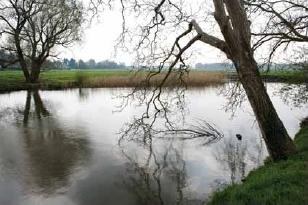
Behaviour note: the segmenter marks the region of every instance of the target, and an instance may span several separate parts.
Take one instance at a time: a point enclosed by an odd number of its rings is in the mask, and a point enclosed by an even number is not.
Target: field
[[[293,83],[299,83],[308,82],[308,73],[303,72],[299,71],[269,71],[271,72],[266,72],[262,73],[262,77],[266,80],[271,81],[278,81]]]
[[[145,77],[145,73],[136,74],[132,72],[123,70],[96,70],[58,71],[51,71],[41,72],[39,85],[32,85],[26,84],[23,75],[21,71],[0,71],[0,91],[8,91],[29,89],[34,86],[44,89],[60,89],[82,87],[94,88],[101,87],[131,87],[140,86]],[[194,71],[189,73],[189,75],[184,77],[185,85],[190,86],[203,86],[211,84],[217,84],[224,83],[226,79],[224,73],[220,72],[214,72]],[[150,83],[146,86],[153,86],[159,84],[165,75],[161,74],[151,79]],[[174,80],[175,74],[173,74],[173,78],[167,81],[165,85],[168,86],[180,85],[180,81]]]
[[[280,71],[277,71],[261,72],[261,76],[265,82],[277,82],[296,83],[307,83],[308,81],[308,74],[307,72],[292,70],[284,70]],[[237,72],[229,72],[225,75],[227,75],[229,79],[231,79],[236,80],[238,77],[236,73]]]

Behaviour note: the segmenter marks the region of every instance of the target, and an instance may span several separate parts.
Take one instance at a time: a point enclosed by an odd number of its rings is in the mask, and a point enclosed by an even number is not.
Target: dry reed
[[[146,81],[146,74],[138,74],[134,75],[134,74],[123,76],[104,76],[94,77],[82,79],[80,87],[124,87],[155,86],[160,86],[165,76],[164,72],[150,79],[150,81]],[[191,87],[197,87],[222,84],[226,82],[226,77],[224,73],[218,72],[201,72],[195,71],[183,76],[181,81],[179,78],[178,74],[174,73],[170,75],[170,76],[164,84],[163,86],[166,87],[184,86]]]

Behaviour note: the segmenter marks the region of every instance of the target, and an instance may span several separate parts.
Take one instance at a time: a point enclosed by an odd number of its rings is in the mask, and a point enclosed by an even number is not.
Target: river
[[[138,107],[130,103],[120,112],[118,105],[122,102],[118,94],[129,93],[130,89],[76,89],[60,91],[15,92],[0,95],[0,204],[7,205],[93,205],[110,204],[114,205],[159,204],[201,204],[206,201],[212,192],[232,183],[238,183],[253,169],[261,165],[267,154],[266,148],[261,136],[251,108],[246,101],[233,113],[224,109],[231,105],[227,98],[222,94],[224,87],[205,87],[186,91],[180,111],[173,113],[171,118],[181,129],[202,127],[202,123],[207,123],[219,131],[219,137],[209,141],[207,137],[186,137],[181,133],[160,132],[159,137],[150,137],[145,140],[140,132],[132,133],[120,140],[124,130],[142,114],[144,106]],[[289,97],[288,89],[283,89],[286,84],[268,83],[267,88],[272,100],[289,133],[293,137],[299,129],[299,121],[308,115],[308,106],[305,100],[298,100],[293,96]]]

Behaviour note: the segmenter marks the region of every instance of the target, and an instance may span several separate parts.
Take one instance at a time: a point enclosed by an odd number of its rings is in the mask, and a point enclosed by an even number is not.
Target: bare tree
[[[246,10],[252,22],[252,31],[253,49],[263,58],[259,58],[259,69],[265,69],[267,72],[274,68],[295,70],[303,73],[302,79],[302,83],[307,83],[307,61],[308,39],[308,2],[304,0],[249,0],[244,0]],[[305,91],[301,88],[307,87],[307,85],[286,85],[278,91],[285,102],[290,101],[297,102],[304,101],[301,95],[305,96],[305,93],[298,93],[298,91]],[[241,89],[224,89],[222,93],[227,96],[229,101],[227,104],[226,108],[234,113],[241,103],[246,98],[238,98],[244,95]],[[275,62],[286,62],[282,64],[279,64],[279,67],[275,67]]]
[[[46,61],[47,58],[54,55],[53,50],[56,46],[69,46],[75,41],[80,39],[81,31],[81,26],[83,18],[83,6],[79,1],[75,0],[3,0],[0,4],[0,33],[5,41],[8,42],[2,48],[8,51],[15,53],[19,63],[27,82],[32,83],[37,83],[41,69],[42,64]]]
[[[290,45],[295,43],[305,45],[307,48],[308,38],[308,2],[304,0],[244,0],[245,4],[248,10],[254,18],[255,17],[259,16],[263,22],[261,26],[255,27],[252,34],[255,38],[255,42],[253,46],[254,49],[257,49],[265,45],[269,48],[269,53],[266,59],[266,63],[270,65],[276,53],[280,48],[287,49]]]
[[[240,0],[213,0],[212,3],[208,1],[195,1],[201,5],[192,5],[190,1],[178,0],[143,1],[135,0],[129,1],[119,1],[122,9],[123,25],[123,31],[120,39],[120,43],[136,43],[134,49],[137,53],[138,65],[147,65],[148,70],[147,80],[158,74],[166,75],[159,86],[153,89],[153,93],[148,101],[152,103],[157,110],[163,110],[165,106],[160,103],[162,88],[167,79],[175,72],[179,73],[179,79],[184,75],[181,74],[187,72],[189,68],[185,62],[186,54],[191,47],[197,43],[200,42],[218,49],[226,55],[226,57],[232,61],[237,71],[240,80],[255,114],[263,137],[266,143],[269,153],[274,160],[285,159],[296,150],[294,143],[289,136],[272,103],[260,76],[257,63],[254,56],[254,50],[252,44],[251,25],[244,7],[244,2]],[[133,12],[140,22],[133,31],[129,29],[130,23],[128,22]],[[207,32],[211,30],[207,23],[211,21],[206,17],[214,15],[214,20],[210,27],[218,28],[219,32],[213,32],[213,36]],[[168,49],[166,47],[171,37],[175,39]],[[211,13],[207,12],[207,8],[215,10]],[[137,36],[134,32],[138,32]]]

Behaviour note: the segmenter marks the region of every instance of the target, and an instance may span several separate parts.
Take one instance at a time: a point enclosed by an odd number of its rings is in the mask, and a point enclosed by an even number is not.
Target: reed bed
[[[162,84],[163,79],[164,79],[166,74],[162,73],[153,77],[148,80],[146,80],[147,75],[143,73],[144,74],[133,74],[122,76],[102,76],[87,78],[87,77],[78,80],[78,84],[82,87],[151,87],[158,86],[162,85],[163,87],[177,87],[175,86],[199,87],[213,85],[222,84],[226,82],[226,77],[224,73],[218,72],[200,72],[194,71],[196,72],[191,72],[187,75],[185,75],[180,79],[177,73],[172,73],[168,78],[163,85]]]

